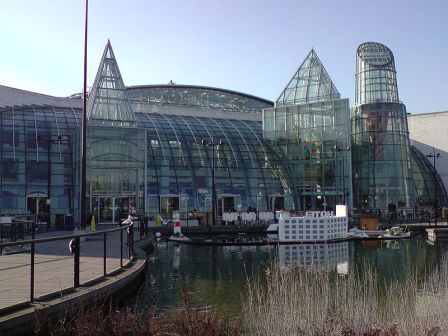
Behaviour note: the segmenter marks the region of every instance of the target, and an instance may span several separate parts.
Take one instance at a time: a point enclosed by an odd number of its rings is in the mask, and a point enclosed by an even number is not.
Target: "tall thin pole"
[[[434,193],[434,207],[433,205],[434,211],[434,221],[436,227],[437,225],[438,205],[437,188],[437,179],[436,160],[440,157],[440,153],[436,153],[433,145],[433,152],[425,156],[428,158],[432,158],[433,160],[433,165]]]
[[[87,112],[87,47],[88,25],[88,0],[85,0],[85,24],[84,47],[84,72],[83,95],[83,117],[81,139],[81,189],[80,202],[81,212],[80,221],[81,219],[80,227],[85,228],[87,215],[86,217],[86,134]]]
[[[346,205],[346,199],[345,182],[345,165],[344,152],[342,152],[342,193],[343,191],[342,199],[343,205]]]
[[[216,194],[215,175],[215,143],[213,142],[211,143],[212,147],[212,225],[215,226],[216,224]]]
[[[434,200],[435,198],[434,205],[434,222],[436,227],[437,225],[438,206],[437,189],[437,179],[436,162],[436,158],[438,158],[438,155],[436,154],[434,146],[433,147],[433,159],[434,179]]]
[[[433,158],[434,176],[434,195],[435,201],[434,206],[436,207],[436,211],[438,206],[437,189],[437,179],[436,162],[436,158],[438,158],[438,154],[436,154],[434,146],[433,147]]]

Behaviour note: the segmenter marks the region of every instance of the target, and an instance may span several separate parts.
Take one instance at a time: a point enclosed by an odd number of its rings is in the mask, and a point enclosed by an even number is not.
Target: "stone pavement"
[[[68,248],[70,238],[58,241],[36,244],[35,265],[35,285],[34,293],[35,301],[39,302],[39,297],[52,293],[62,293],[62,291],[73,287],[73,263],[74,259]],[[30,260],[29,245],[21,247],[7,248],[11,250],[15,249],[21,253],[6,255],[0,255],[0,316],[2,309],[30,301]],[[103,234],[92,237],[88,237],[86,241],[81,242],[80,265],[80,285],[90,280],[103,276]],[[108,273],[120,268],[120,232],[107,233],[106,269]],[[70,230],[60,232],[50,232],[36,235],[36,239],[50,237],[70,235]],[[127,239],[125,231],[123,237],[123,265],[128,261],[128,250],[126,244]],[[100,226],[100,230],[109,229],[112,227],[104,227]]]

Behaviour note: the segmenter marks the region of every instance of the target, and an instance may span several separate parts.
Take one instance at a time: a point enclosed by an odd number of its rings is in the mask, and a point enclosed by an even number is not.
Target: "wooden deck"
[[[112,273],[104,278],[103,265],[103,240],[102,235],[91,237],[81,243],[80,270],[80,288],[74,290],[74,258],[68,248],[69,239],[36,244],[35,265],[34,303],[30,304],[30,257],[29,246],[23,246],[6,248],[13,254],[0,255],[0,333],[8,334],[4,327],[23,312],[30,315],[29,311],[39,307],[53,305],[55,299],[60,302],[68,298],[79,297],[86,293],[90,293],[90,296],[95,295],[95,291],[106,285],[112,288],[114,281],[126,281],[126,272],[132,273],[136,269],[126,268],[118,273],[121,263],[125,265],[129,262],[127,245],[123,245],[122,253],[123,257],[122,263],[120,257],[120,232],[107,233],[106,268],[106,273]],[[35,238],[42,238],[68,235],[73,233],[66,231],[64,232],[51,232],[39,235]],[[144,255],[137,263],[140,272],[145,262]],[[124,244],[127,238],[124,234]]]

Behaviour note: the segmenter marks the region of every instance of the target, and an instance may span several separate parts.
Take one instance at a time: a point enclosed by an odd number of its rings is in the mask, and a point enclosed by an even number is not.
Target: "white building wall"
[[[325,241],[337,239],[342,239],[347,237],[348,225],[348,217],[339,215],[337,212],[335,217],[331,212],[322,212],[308,211],[305,217],[291,217],[287,214],[283,214],[280,216],[278,233],[279,241],[285,242],[310,241]]]
[[[37,93],[19,89],[0,85],[0,107],[18,105],[16,106],[27,105],[51,105],[61,107],[65,107],[82,108],[82,99],[69,98],[61,97],[56,97],[44,94]]]
[[[436,153],[440,153],[441,157],[436,160],[436,168],[443,181],[446,189],[448,189],[448,111],[443,112],[427,113],[422,114],[408,115],[408,123],[409,127],[411,144],[418,148],[423,154],[429,154],[434,152],[433,145]],[[430,157],[430,162],[433,163],[433,161]]]

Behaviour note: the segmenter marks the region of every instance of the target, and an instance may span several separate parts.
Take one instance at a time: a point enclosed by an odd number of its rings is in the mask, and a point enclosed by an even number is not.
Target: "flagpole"
[[[80,221],[81,219],[80,226],[81,228],[85,228],[87,215],[86,214],[86,141],[87,137],[86,135],[87,113],[87,44],[88,22],[88,0],[85,0],[85,17],[84,52],[84,70],[83,93],[83,118],[82,122],[81,145],[81,187],[80,204],[81,212]]]

